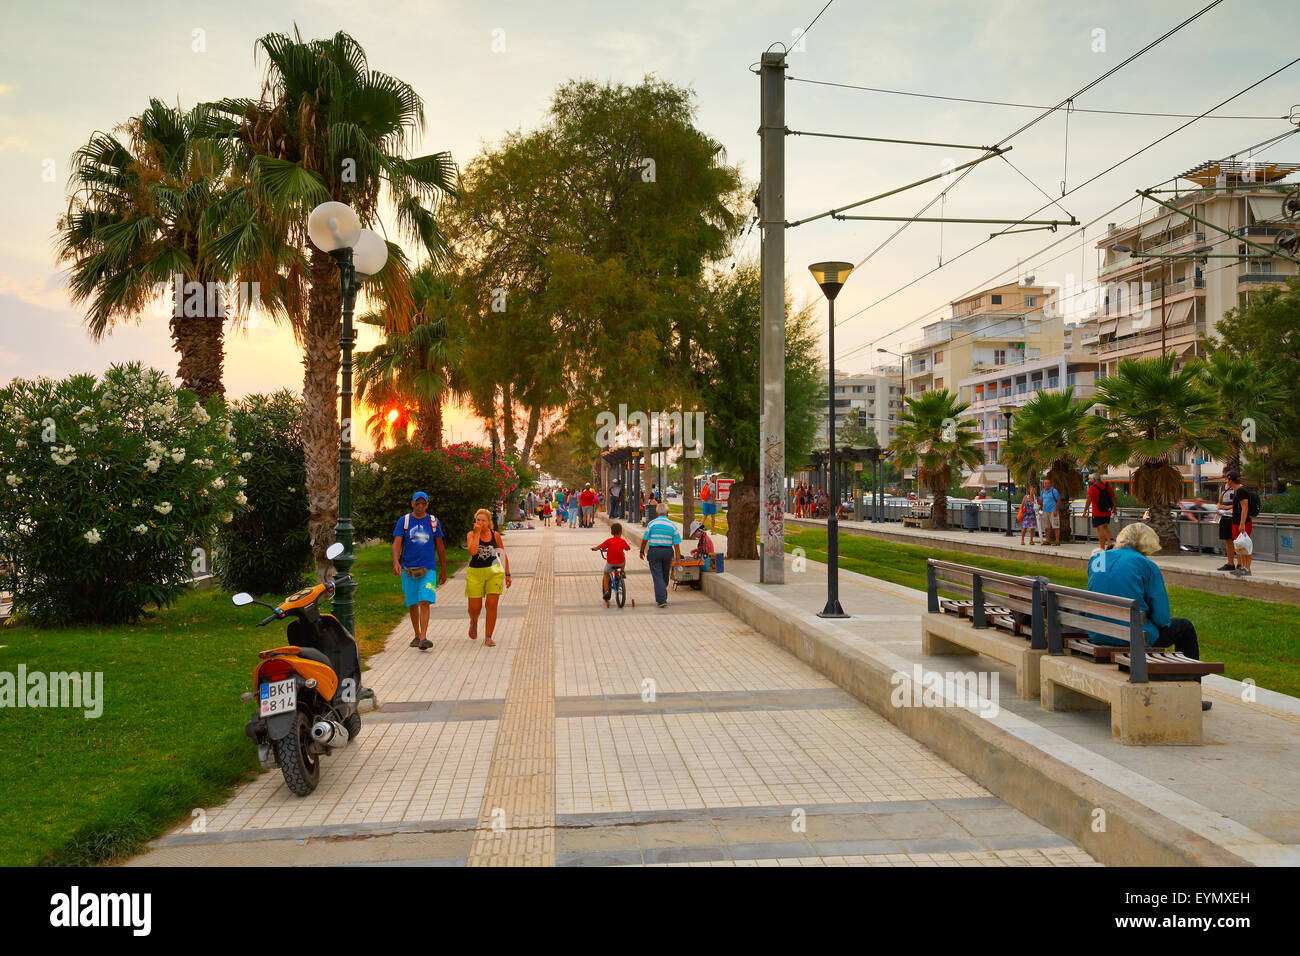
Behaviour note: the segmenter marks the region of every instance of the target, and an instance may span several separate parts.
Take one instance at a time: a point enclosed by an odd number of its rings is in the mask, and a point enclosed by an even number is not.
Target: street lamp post
[[[346,204],[330,201],[317,206],[308,218],[308,234],[312,243],[335,260],[340,274],[342,301],[341,363],[342,381],[340,404],[339,499],[336,541],[344,545],[344,553],[333,562],[340,572],[347,574],[355,562],[350,490],[352,444],[351,429],[353,315],[359,284],[382,269],[388,258],[388,246],[384,239],[370,230],[362,228],[356,213]],[[333,604],[334,614],[349,633],[354,633],[354,605],[355,581],[346,581],[338,586]]]
[[[1005,536],[1013,537],[1011,513],[1012,505],[1013,485],[1011,478],[1010,466],[1006,459],[1006,446],[1010,431],[1011,423],[1014,412],[1014,406],[1003,406],[1001,412],[1005,420],[1005,432],[1000,450],[1000,454],[1007,473],[1006,487],[1007,501],[1007,515]]]
[[[836,466],[834,433],[835,425],[834,332],[835,325],[834,310],[835,299],[854,267],[850,262],[820,262],[809,266],[810,272],[828,300],[829,312],[828,361],[829,366],[828,423],[828,457],[827,478],[830,486],[828,497],[830,505],[827,518],[828,554],[828,592],[826,605],[818,616],[825,618],[847,618],[838,599],[838,509],[840,502]]]

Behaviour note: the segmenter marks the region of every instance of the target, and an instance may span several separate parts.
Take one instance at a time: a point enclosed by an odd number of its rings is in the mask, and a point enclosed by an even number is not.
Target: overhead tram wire
[[[1108,70],[1053,107],[1047,108],[1038,116],[1015,131],[995,143],[993,147],[999,147],[1026,131],[1100,84],[1108,78],[1220,4],[1224,0],[1214,0]],[[910,223],[903,223],[893,233],[854,266],[858,269],[909,227]],[[972,166],[961,173],[954,182],[945,187],[944,193],[950,191],[962,182],[974,167]],[[914,216],[920,216],[939,200],[938,195],[923,206]]]
[[[817,80],[787,75],[788,81],[879,93],[965,103],[1030,109],[1049,110],[1060,109],[1039,105],[921,93]],[[1107,115],[1115,115],[1154,118],[1191,118],[1194,114],[1094,109],[1072,106],[1071,112]],[[1251,115],[1230,115],[1207,117],[1216,120],[1287,120],[1292,113],[1275,116]]]
[[[1190,119],[1067,191],[1067,196],[1084,188],[1167,139],[1175,135],[1216,109],[1236,99],[1299,62],[1300,58],[1296,58],[1211,107],[1198,116]],[[897,289],[837,322],[838,326],[884,302],[942,268],[937,266],[923,273]],[[1001,232],[979,242],[948,260],[946,266],[988,243]],[[1022,217],[1022,222],[1049,207],[1053,203],[1048,203]],[[887,337],[916,322],[907,323],[882,337]],[[1296,131],[1292,130],[1286,135],[1293,135]],[[884,244],[867,257],[875,254]],[[1275,137],[1275,141],[1284,137]]]

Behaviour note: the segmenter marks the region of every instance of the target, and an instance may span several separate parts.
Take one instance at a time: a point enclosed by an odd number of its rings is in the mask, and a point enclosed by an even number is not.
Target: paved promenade
[[[599,594],[600,556],[587,550],[608,533],[598,529],[540,529],[507,533],[514,584],[503,600],[494,649],[468,639],[462,579],[457,575],[442,588],[430,624],[431,651],[411,650],[409,623],[398,624],[367,675],[383,706],[364,717],[361,737],[343,752],[324,759],[319,790],[305,799],[291,796],[277,770],[239,788],[224,806],[205,808],[202,833],[189,818],[127,865],[149,865],[796,865],[963,866],[1096,865],[1088,854],[1001,800],[698,591],[671,591],[667,610],[655,608],[647,566],[631,554],[628,592],[637,606],[605,608]],[[877,628],[913,635],[917,609],[902,601],[875,611]]]

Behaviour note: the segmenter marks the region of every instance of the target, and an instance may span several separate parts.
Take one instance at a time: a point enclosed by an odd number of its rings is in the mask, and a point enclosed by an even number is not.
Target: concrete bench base
[[[1075,658],[1049,656],[1040,661],[1041,701],[1043,708],[1049,711],[1110,710],[1112,737],[1126,744],[1171,744],[1198,745],[1202,743],[1201,686],[1193,681],[1165,681],[1142,684],[1129,683],[1128,675],[1112,665],[1094,663]]]
[[[1016,668],[1016,694],[1022,699],[1036,699],[1040,693],[1040,659],[1047,654],[1046,650],[1033,650],[1027,640],[990,627],[976,630],[969,620],[949,614],[927,612],[921,618],[921,644],[923,654],[939,656],[981,654]]]

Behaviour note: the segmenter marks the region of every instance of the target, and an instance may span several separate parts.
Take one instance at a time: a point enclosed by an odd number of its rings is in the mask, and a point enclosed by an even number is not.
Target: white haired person
[[[1137,600],[1144,614],[1144,630],[1149,648],[1171,648],[1190,658],[1199,660],[1199,646],[1194,626],[1188,619],[1171,617],[1170,604],[1160,568],[1148,556],[1161,550],[1158,535],[1149,525],[1139,522],[1124,527],[1116,537],[1114,549],[1094,553],[1089,563],[1087,590]],[[1127,647],[1127,641],[1091,632],[1089,636],[1092,643]],[[1210,710],[1210,701],[1202,701],[1202,710]]]

